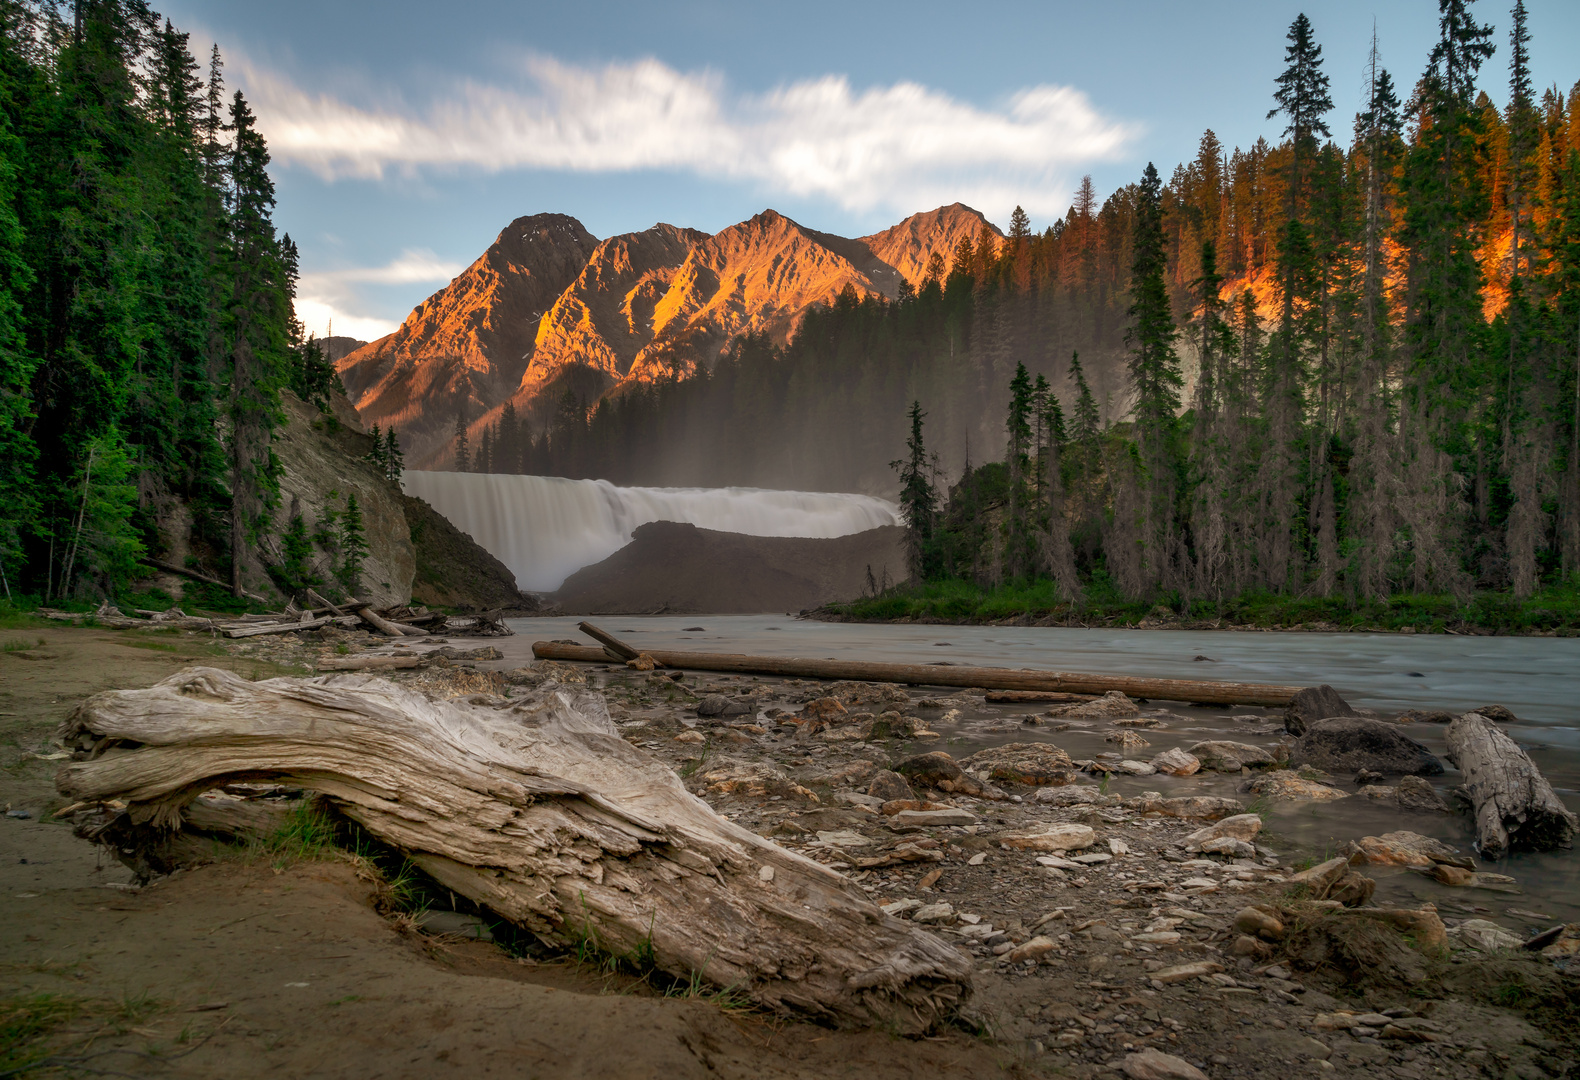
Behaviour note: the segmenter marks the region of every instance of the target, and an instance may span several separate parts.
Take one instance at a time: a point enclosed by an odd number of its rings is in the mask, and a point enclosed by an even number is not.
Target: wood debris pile
[[[190,616],[176,606],[163,611],[136,609],[129,615],[106,601],[93,612],[68,612],[50,608],[38,608],[38,615],[58,621],[81,623],[92,617],[95,624],[120,629],[170,630],[175,629],[211,632],[232,639],[302,632],[333,626],[346,628],[363,627],[392,638],[438,634],[480,637],[508,636],[513,634],[498,611],[472,615],[448,615],[421,607],[400,606],[382,609],[357,601],[336,605],[309,591],[315,607],[299,608],[292,601],[283,611],[216,617]]]

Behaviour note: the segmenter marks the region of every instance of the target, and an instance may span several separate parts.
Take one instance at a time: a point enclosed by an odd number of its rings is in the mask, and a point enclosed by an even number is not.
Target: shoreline
[[[1482,637],[1518,637],[1551,638],[1580,637],[1580,631],[1566,628],[1515,630],[1462,623],[1457,626],[1429,626],[1424,629],[1414,626],[1394,628],[1375,625],[1346,625],[1332,622],[1312,621],[1286,625],[1262,625],[1254,623],[1178,618],[1166,619],[1149,615],[1136,622],[1128,622],[1117,616],[1095,621],[1026,614],[1001,617],[970,617],[954,619],[926,615],[885,618],[857,617],[825,607],[799,613],[796,617],[803,620],[836,623],[878,625],[978,626],[1011,627],[1050,627],[1093,630],[1210,631],[1250,633],[1348,633]]]

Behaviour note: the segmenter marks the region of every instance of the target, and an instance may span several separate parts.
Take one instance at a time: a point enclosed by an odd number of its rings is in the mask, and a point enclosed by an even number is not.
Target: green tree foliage
[[[334,573],[347,594],[354,597],[361,591],[361,572],[368,550],[362,513],[355,492],[347,494],[344,511],[339,520],[338,547],[341,562]]]
[[[8,587],[50,598],[113,593],[137,576],[137,559],[177,541],[210,570],[240,585],[272,523],[277,462],[269,447],[284,386],[323,404],[332,371],[301,337],[291,315],[296,250],[274,232],[267,151],[241,95],[224,98],[217,51],[205,84],[182,34],[138,0],[97,0],[74,5],[68,26],[55,3],[7,0],[0,4],[0,565]],[[161,530],[177,503],[189,507],[190,535],[175,538]]]
[[[929,558],[937,508],[937,495],[923,438],[923,421],[925,417],[919,402],[914,402],[909,412],[910,433],[906,443],[907,457],[890,463],[890,467],[897,472],[899,481],[899,503],[906,530],[908,568],[913,581],[925,580],[930,569]]]

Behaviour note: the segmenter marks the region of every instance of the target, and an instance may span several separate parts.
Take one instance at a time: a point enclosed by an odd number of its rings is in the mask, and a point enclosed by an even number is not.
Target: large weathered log
[[[970,958],[926,932],[886,915],[841,875],[730,823],[686,791],[672,770],[618,737],[601,696],[552,686],[527,698],[483,704],[435,700],[375,677],[348,675],[249,682],[225,671],[194,667],[145,690],[105,692],[89,699],[68,720],[61,737],[83,757],[62,768],[57,786],[74,801],[126,803],[111,834],[122,847],[180,824],[184,808],[204,790],[242,779],[269,780],[319,792],[373,834],[405,851],[439,882],[551,941],[588,944],[614,955],[650,954],[670,974],[735,988],[765,1006],[840,1022],[878,1023],[903,1031],[926,1030],[970,995]]]
[[[625,662],[638,658],[639,650],[621,641],[612,635],[602,630],[589,622],[583,621],[578,624],[579,630],[603,644],[612,657],[620,662]]]
[[[372,609],[371,605],[360,603],[355,605],[349,605],[360,619],[384,634],[391,637],[410,636],[424,636],[428,632],[419,628],[393,622],[385,618]]]
[[[284,621],[276,623],[225,627],[223,631],[227,638],[243,638],[267,635],[298,632],[315,629],[336,621],[332,616],[301,621]]]
[[[1580,818],[1563,804],[1527,754],[1488,717],[1472,711],[1451,722],[1447,734],[1448,757],[1466,777],[1462,789],[1473,808],[1480,852],[1486,858],[1497,859],[1515,849],[1544,850],[1571,845],[1580,824]]]
[[[1079,703],[1095,700],[1097,695],[1047,691],[993,690],[989,690],[985,695],[985,700],[990,703]]]
[[[320,659],[315,662],[316,669],[320,671],[350,671],[417,668],[422,658],[416,655],[406,656],[381,656],[332,657]]]
[[[1279,686],[1010,669],[927,664],[913,665],[857,661],[825,660],[646,649],[656,663],[669,668],[831,679],[1010,690],[1051,691],[1098,695],[1117,689],[1132,697],[1218,704],[1285,705],[1301,688]],[[602,663],[609,661],[604,649],[539,641],[532,646],[537,658]]]

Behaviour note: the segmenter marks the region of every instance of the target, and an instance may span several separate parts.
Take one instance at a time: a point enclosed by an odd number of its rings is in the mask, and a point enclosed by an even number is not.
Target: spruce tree
[[[468,442],[468,428],[464,408],[458,409],[453,432],[454,472],[472,472],[472,462]]]
[[[929,552],[937,509],[937,493],[931,478],[928,458],[923,439],[923,421],[926,415],[921,409],[919,401],[914,401],[909,411],[910,433],[906,441],[907,457],[890,463],[890,468],[898,473],[901,516],[906,528],[906,544],[908,569],[911,580],[918,583],[928,580]]]
[[[361,575],[364,562],[368,552],[362,513],[355,492],[347,493],[345,508],[339,522],[338,546],[341,560],[335,574],[348,596],[355,597],[361,590]]]
[[[384,454],[384,466],[386,478],[397,482],[401,480],[404,470],[404,464],[403,455],[395,427],[391,425],[385,432]]]

